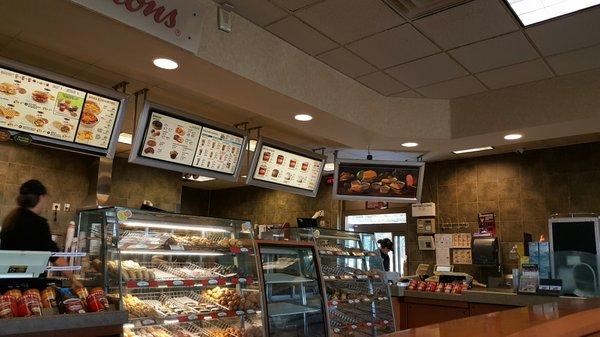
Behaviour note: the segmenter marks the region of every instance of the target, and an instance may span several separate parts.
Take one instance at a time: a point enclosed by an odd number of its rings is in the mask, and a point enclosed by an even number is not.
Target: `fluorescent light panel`
[[[534,24],[572,13],[595,6],[600,4],[600,0],[507,0],[507,2],[524,26],[528,26]]]
[[[484,147],[467,149],[452,151],[452,153],[456,154],[460,154],[477,152],[489,150],[493,150],[495,148],[491,146],[486,146],[488,147]]]
[[[213,232],[226,233],[231,232],[224,228],[206,227],[190,225],[184,225],[172,223],[168,223],[164,222],[156,223],[148,221],[128,220],[122,224],[126,227],[147,228],[170,229],[185,230],[189,231],[208,232]]]

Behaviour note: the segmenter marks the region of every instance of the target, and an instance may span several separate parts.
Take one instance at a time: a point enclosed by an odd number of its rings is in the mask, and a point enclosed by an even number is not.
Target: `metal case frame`
[[[129,158],[129,162],[142,165],[149,166],[172,171],[188,173],[220,179],[228,181],[237,181],[241,171],[242,162],[244,151],[247,147],[248,139],[248,133],[236,128],[189,114],[180,110],[165,106],[147,100],[144,106],[137,123],[137,131],[133,139],[132,146]],[[146,126],[147,126],[151,111],[156,111],[172,117],[179,118],[189,122],[212,128],[239,136],[243,138],[241,151],[236,165],[236,169],[233,174],[228,174],[210,170],[163,161],[142,156],[140,153],[145,135]]]

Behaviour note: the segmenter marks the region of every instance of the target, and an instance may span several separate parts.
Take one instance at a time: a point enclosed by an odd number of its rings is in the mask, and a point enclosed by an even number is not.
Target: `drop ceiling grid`
[[[340,1],[338,0],[296,0],[287,5],[295,9],[290,10],[284,6],[288,3],[281,0],[261,0],[286,12],[288,14],[268,24],[261,25],[265,29],[286,19],[295,18],[312,30],[334,43],[331,49],[323,50],[313,56],[341,73],[386,96],[402,97],[401,93],[416,93],[423,96],[423,92],[428,92],[431,98],[437,98],[431,94],[431,87],[443,87],[446,82],[465,82],[456,80],[466,77],[471,77],[487,90],[493,90],[476,75],[486,72],[502,75],[510,73],[510,69],[520,65],[525,65],[539,59],[547,66],[553,77],[557,77],[557,71],[547,57],[553,57],[556,62],[568,62],[585,57],[589,64],[586,69],[596,67],[592,56],[597,50],[596,45],[586,46],[564,52],[573,54],[557,59],[557,54],[549,55],[543,55],[540,49],[527,31],[533,27],[523,28],[504,0],[472,0],[459,3],[453,6],[431,14],[412,19],[397,11],[384,0],[378,0],[390,11],[399,17],[398,24],[367,35],[361,35],[353,40],[345,40],[341,43],[335,37],[328,34],[303,18],[299,13],[303,13],[318,5],[325,6],[325,2]],[[390,66],[378,66],[359,53],[352,50],[349,46],[355,43],[398,28],[404,25],[408,25],[422,37],[439,49],[436,53],[424,55],[406,60]],[[498,15],[504,20],[504,30],[492,27],[486,28],[491,31],[487,36],[479,35],[475,32],[471,35],[469,42],[444,48],[415,22],[438,15],[449,15],[451,10],[455,16],[477,15],[477,11],[471,10],[470,15],[466,6],[477,7],[488,6],[492,12],[502,10]],[[477,49],[477,44],[483,43],[494,44],[499,39],[509,39],[511,34],[521,34],[527,42],[529,48],[533,49],[534,53],[529,50],[521,50],[525,55],[511,57],[508,55],[503,62],[491,63],[482,69],[471,69],[460,57],[456,57],[460,49],[472,48]],[[426,75],[433,81],[429,82],[415,81],[392,75],[394,68],[405,68],[410,70],[410,66],[426,63],[428,58],[436,57],[440,58],[442,54],[451,61],[443,63],[452,68],[460,67],[461,71],[448,69],[448,78],[442,76],[436,81],[436,76]],[[374,76],[379,73],[391,75],[394,81],[398,82],[395,88],[406,88],[406,90],[395,92],[385,92],[376,86],[369,86],[358,80],[367,76]],[[362,67],[361,71],[342,70],[336,60],[329,60],[330,64],[321,58],[338,49],[356,58],[356,65],[350,67]],[[512,86],[524,83],[517,81],[505,81],[506,86]],[[294,42],[275,34],[294,46]],[[295,46],[299,49],[310,55],[305,49]],[[491,1],[495,1],[500,5],[494,4],[490,5]],[[563,69],[577,69],[582,68],[572,67]],[[583,11],[593,11],[594,7]],[[573,52],[585,50],[578,54]],[[528,48],[525,44],[520,48]],[[478,37],[473,42],[473,36]],[[412,86],[408,84],[417,82]],[[455,97],[465,96],[459,94]],[[555,19],[550,22],[560,21]],[[474,83],[469,83],[472,88]],[[256,23],[252,18],[248,19]],[[506,21],[507,16],[510,22]],[[462,9],[465,13],[461,14]]]

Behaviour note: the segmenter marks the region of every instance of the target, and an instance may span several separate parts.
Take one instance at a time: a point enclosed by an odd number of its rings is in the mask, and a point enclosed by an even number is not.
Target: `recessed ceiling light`
[[[407,142],[400,144],[404,147],[415,147],[419,145],[418,143],[414,142]]]
[[[459,150],[452,151],[452,153],[456,154],[460,154],[476,152],[489,150],[493,150],[495,148],[491,146],[487,146],[487,147],[474,148]]]
[[[118,142],[120,143],[127,144],[132,144],[132,134],[126,133],[120,133],[118,138]]]
[[[153,60],[153,64],[157,67],[164,69],[170,70],[177,69],[178,67],[178,63],[170,59],[164,58],[157,58]]]
[[[324,171],[329,172],[334,171],[335,169],[335,164],[333,163],[326,163],[324,166]]]
[[[247,175],[243,175],[240,177],[244,178],[247,178]]]
[[[524,26],[528,26],[537,23],[555,18],[582,10],[586,8],[592,7],[600,4],[600,0],[558,0],[551,1],[529,0],[507,0],[508,4]]]
[[[507,140],[517,140],[522,138],[523,136],[520,134],[516,134],[517,133],[513,134],[508,134],[504,136],[504,139]]]
[[[309,121],[313,119],[313,117],[311,115],[307,114],[296,114],[294,118],[299,121]]]

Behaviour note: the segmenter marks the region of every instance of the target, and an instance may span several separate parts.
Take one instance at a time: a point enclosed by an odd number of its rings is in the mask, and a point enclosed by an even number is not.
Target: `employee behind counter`
[[[46,187],[39,180],[30,180],[21,185],[17,201],[18,207],[9,213],[4,220],[0,233],[0,250],[9,250],[42,251],[58,252],[59,248],[52,239],[47,220],[40,215],[47,209],[49,199]],[[67,266],[68,264],[65,258],[50,258],[50,262],[57,266]],[[75,286],[80,285],[71,272],[63,272],[66,276],[70,277]]]

